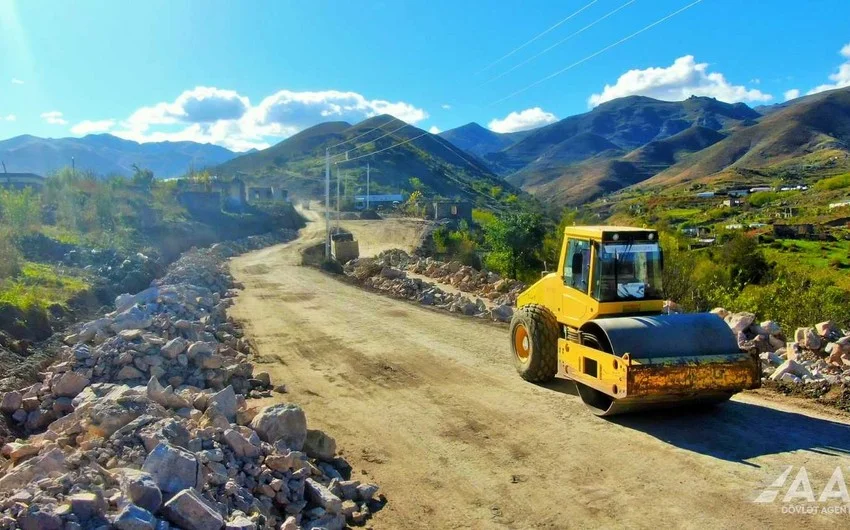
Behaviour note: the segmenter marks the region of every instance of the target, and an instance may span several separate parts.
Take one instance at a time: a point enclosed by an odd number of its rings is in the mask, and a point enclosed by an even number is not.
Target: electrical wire
[[[528,58],[509,69],[483,83],[482,86],[499,79],[504,76],[539,57],[550,51],[556,47],[564,43],[604,20],[637,1],[638,0],[629,0],[628,2],[611,11],[587,25],[550,46],[538,53]]]
[[[398,118],[394,117],[381,125],[354,137],[329,147],[326,149],[332,149],[339,146],[349,142],[353,141],[374,131],[380,129],[386,125],[390,124],[394,121],[398,120]]]
[[[615,47],[656,26],[698,4],[703,0],[697,0],[673,12],[635,32],[570,65],[547,76],[529,85],[506,96],[491,103],[493,105],[511,98],[526,91],[579,65]]]
[[[594,0],[566,17],[542,32],[538,34],[518,47],[478,71],[475,75],[478,75],[483,72],[494,66],[503,60],[509,57],[546,34],[568,21],[596,3],[599,0]]]

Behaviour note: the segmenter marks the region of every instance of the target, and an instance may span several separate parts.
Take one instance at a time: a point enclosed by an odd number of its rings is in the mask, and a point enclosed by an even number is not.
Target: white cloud
[[[3,117],[2,118],[3,120],[8,121],[16,121],[16,115],[12,114],[10,114]]]
[[[829,90],[850,86],[850,42],[840,49],[840,55],[847,59],[838,67],[838,71],[828,76],[833,83],[819,85],[811,90],[806,94],[812,94]]]
[[[24,84],[24,81],[14,77],[11,79],[11,83],[13,84],[17,84],[19,85]]]
[[[40,115],[48,124],[57,125],[66,125],[68,121],[63,118],[63,113],[58,111],[52,111],[48,112],[45,112]]]
[[[71,133],[79,135],[84,135],[96,133],[104,133],[109,131],[115,124],[115,120],[109,119],[105,120],[94,121],[90,120],[85,120],[71,127]]]
[[[526,130],[542,126],[559,120],[554,114],[545,111],[539,107],[534,107],[518,112],[512,112],[502,119],[494,119],[489,122],[488,127],[493,131],[499,133],[508,133]]]
[[[787,101],[798,98],[800,95],[800,90],[798,89],[790,89],[783,93],[785,101]]]
[[[429,133],[434,134],[438,134],[442,131],[436,126],[431,126],[428,130]]]
[[[614,85],[606,84],[601,93],[591,95],[588,101],[589,106],[593,107],[610,100],[631,95],[642,95],[662,100],[677,101],[686,99],[692,95],[707,96],[728,102],[765,102],[771,100],[772,96],[756,89],[749,89],[740,85],[734,85],[727,81],[723,74],[718,72],[708,72],[708,63],[697,63],[691,54],[676,59],[670,67],[652,67],[642,70],[636,69],[628,71],[620,76]]]
[[[300,92],[281,90],[265,98],[258,105],[252,105],[248,98],[234,91],[208,87],[197,87],[182,93],[172,102],[163,102],[140,108],[120,124],[120,128],[111,134],[141,142],[187,140],[221,145],[237,151],[268,147],[271,142],[290,136],[308,127],[324,121],[341,120],[354,122],[384,113],[392,115],[409,123],[416,123],[429,117],[426,111],[404,102],[393,102],[379,99],[369,100],[359,93],[330,90]]]
[[[452,109],[452,105],[448,104],[443,104],[442,103],[441,108],[445,110],[450,110]]]

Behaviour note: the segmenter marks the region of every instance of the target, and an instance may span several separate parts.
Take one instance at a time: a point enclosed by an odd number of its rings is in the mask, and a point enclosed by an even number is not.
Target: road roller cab
[[[511,345],[518,372],[527,381],[545,382],[559,375],[576,381],[582,400],[597,414],[608,415],[646,407],[722,402],[743,389],[758,387],[760,379],[758,358],[739,349],[735,338],[723,320],[711,314],[661,315],[664,301],[662,283],[663,254],[656,231],[632,227],[583,226],[566,228],[557,271],[546,275],[518,297],[517,309],[511,323]]]

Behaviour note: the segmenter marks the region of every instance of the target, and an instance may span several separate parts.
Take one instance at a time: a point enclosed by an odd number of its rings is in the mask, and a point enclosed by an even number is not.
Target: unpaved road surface
[[[310,426],[331,432],[358,479],[378,482],[390,502],[370,523],[375,529],[528,528],[676,528],[847,527],[850,515],[798,515],[783,513],[783,498],[803,465],[817,498],[839,464],[850,480],[850,427],[843,419],[779,405],[749,393],[707,413],[655,413],[604,420],[591,415],[575,395],[572,383],[562,382],[543,387],[522,382],[511,366],[506,327],[434,311],[355,288],[313,269],[301,267],[298,252],[322,229],[311,223],[300,240],[248,254],[232,261],[233,274],[246,285],[231,313],[245,323],[259,350],[259,369],[270,370],[274,381],[286,383],[290,393],[273,399],[299,403],[306,411]],[[350,227],[362,241],[379,241],[383,247],[403,246],[410,234],[392,221],[374,221]],[[794,466],[774,503],[759,504],[752,501],[789,466]],[[840,499],[813,505],[819,508],[840,505]],[[387,240],[401,233],[403,241]]]

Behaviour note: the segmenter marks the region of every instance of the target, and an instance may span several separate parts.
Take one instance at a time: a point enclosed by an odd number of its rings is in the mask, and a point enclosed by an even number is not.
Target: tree
[[[748,285],[759,284],[768,279],[773,267],[768,263],[758,245],[756,239],[743,234],[737,234],[721,248],[721,259],[728,269],[730,278],[734,287],[741,289]]]
[[[154,174],[150,169],[144,168],[140,168],[136,163],[132,164],[133,173],[132,180],[133,184],[146,190],[150,190],[154,181]]]
[[[487,262],[513,278],[517,278],[520,273],[524,274],[540,264],[536,252],[540,246],[546,232],[542,217],[538,214],[530,213],[511,213],[485,227],[485,239],[492,249]]]
[[[424,188],[424,185],[421,180],[417,177],[413,177],[409,178],[409,183],[412,189],[416,192],[422,192]]]

